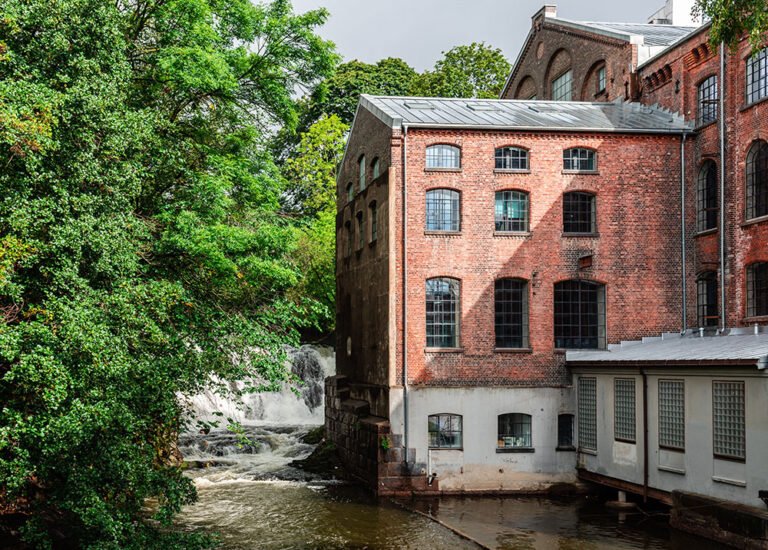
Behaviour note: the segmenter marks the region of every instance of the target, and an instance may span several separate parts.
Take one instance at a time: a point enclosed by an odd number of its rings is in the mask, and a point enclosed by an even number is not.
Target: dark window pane
[[[521,280],[513,279],[502,279],[495,282],[495,344],[497,348],[524,348],[528,346],[528,324],[527,283]]]
[[[564,193],[563,200],[563,231],[567,233],[593,233],[596,231],[595,214],[595,196],[589,193],[577,192]]]
[[[563,156],[563,169],[567,171],[596,171],[596,156],[595,151],[583,148],[572,148],[564,151]]]
[[[438,347],[449,348],[458,347],[458,326],[459,302],[459,284],[458,280],[446,278],[437,278],[426,280],[426,323],[427,347]]]
[[[750,265],[747,269],[747,316],[757,316],[768,315],[768,262],[763,262]]]
[[[512,147],[503,147],[495,149],[495,168],[499,170],[528,170],[528,151],[524,149]]]
[[[512,448],[517,447],[528,448],[532,447],[532,431],[531,416],[527,414],[513,413],[511,414],[503,414],[498,416],[498,441],[497,446],[501,448]]]
[[[462,448],[462,419],[461,415],[445,414],[438,415],[430,415],[428,418],[428,425],[429,447],[434,448]]]
[[[702,125],[713,121],[717,119],[718,105],[718,93],[717,76],[713,75],[702,82],[698,88],[698,101],[697,124]]]
[[[702,167],[698,176],[698,227],[699,231],[703,231],[717,227],[718,219],[718,189],[717,166],[713,161],[707,161]]]
[[[753,218],[768,215],[768,144],[762,140],[758,140],[753,144],[747,157],[746,167],[747,185],[747,209],[746,218]]]
[[[517,191],[501,191],[495,193],[495,231],[523,232],[528,231],[529,225],[528,221],[529,217],[528,198],[528,193]]]
[[[698,321],[700,327],[717,326],[719,321],[718,300],[718,293],[717,274],[714,272],[707,272],[700,275],[697,281],[697,293]]]
[[[569,414],[562,414],[558,416],[558,447],[573,447],[573,415]]]
[[[757,101],[768,95],[768,49],[764,49],[749,57],[746,62],[746,93],[747,103],[752,103]]]
[[[556,284],[554,300],[555,347],[576,349],[583,348],[598,348],[604,346],[604,338],[601,334],[605,331],[603,289],[601,285],[584,281],[565,281]]]

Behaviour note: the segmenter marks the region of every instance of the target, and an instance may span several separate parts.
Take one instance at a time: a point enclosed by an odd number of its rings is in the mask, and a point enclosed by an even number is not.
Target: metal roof
[[[609,346],[608,350],[574,350],[566,352],[566,361],[569,366],[579,366],[589,364],[601,364],[605,366],[637,365],[641,364],[647,366],[686,364],[726,364],[754,365],[763,370],[768,366],[768,333],[754,334],[732,329],[732,333],[724,336],[698,336],[696,332],[683,335],[675,333],[662,335],[664,337],[645,338],[641,341],[629,342]]]
[[[628,37],[635,36],[639,36],[643,38],[643,44],[647,46],[667,46],[696,30],[699,27],[687,26],[678,26],[654,24],[626,23],[598,22],[578,21],[570,21],[570,22],[597,30],[624,35]]]
[[[560,101],[430,98],[375,96],[361,95],[359,108],[365,108],[391,127],[396,128],[403,126],[433,128],[445,127],[475,129],[499,129],[545,131],[583,131],[602,132],[676,134],[692,131],[692,126],[676,113],[658,107],[626,102],[596,103]]]

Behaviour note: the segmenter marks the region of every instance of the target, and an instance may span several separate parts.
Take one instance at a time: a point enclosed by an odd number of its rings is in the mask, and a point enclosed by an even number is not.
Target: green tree
[[[768,6],[765,0],[697,0],[693,11],[696,16],[703,16],[712,22],[710,33],[711,42],[715,44],[723,42],[732,47],[746,34],[749,38],[750,42],[754,48],[763,48],[766,44],[766,37],[768,33]]]
[[[414,95],[439,97],[476,98],[498,98],[511,68],[500,49],[493,48],[482,43],[473,43],[467,46],[457,46],[447,52],[443,52],[443,58],[437,61],[433,71],[427,71],[417,78],[412,89]]]
[[[167,526],[181,506],[195,499],[194,487],[168,456],[168,448],[187,420],[176,394],[197,393],[215,375],[223,379],[259,378],[258,389],[267,389],[286,379],[282,345],[295,341],[297,320],[318,304],[295,294],[303,276],[296,259],[297,231],[278,209],[284,181],[265,148],[266,129],[297,123],[292,91],[329,75],[336,60],[329,45],[312,32],[327,16],[323,10],[294,16],[287,0],[255,5],[248,0],[130,0],[109,3],[96,0],[4,0],[0,10],[0,324],[0,494],[31,512],[23,534],[34,546],[48,547],[52,524],[76,546],[95,548],[197,547],[207,542],[194,535],[169,534],[151,527],[141,509],[150,496],[159,503],[151,518]]]

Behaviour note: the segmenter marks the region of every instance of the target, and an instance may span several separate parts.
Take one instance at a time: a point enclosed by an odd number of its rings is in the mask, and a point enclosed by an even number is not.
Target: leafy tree
[[[436,63],[433,71],[423,73],[415,82],[413,89],[414,95],[439,97],[482,98],[498,98],[511,68],[500,49],[493,48],[482,43],[473,43],[467,46],[457,46],[447,52],[443,52],[443,58]]]
[[[176,394],[196,393],[215,375],[223,379],[259,378],[258,389],[274,387],[289,376],[283,367],[283,344],[295,341],[297,321],[318,304],[296,295],[303,276],[296,259],[297,231],[278,209],[284,181],[265,148],[265,129],[297,123],[292,91],[329,75],[336,60],[329,45],[312,32],[327,16],[322,10],[294,16],[288,0],[256,5],[247,0],[57,0],[4,0],[0,10],[0,294],[0,495],[32,512],[23,534],[34,546],[48,547],[52,524],[77,546],[95,548],[192,548],[207,544],[200,536],[171,534],[151,528],[142,510],[148,497],[159,503],[151,518],[166,526],[183,504],[194,501],[194,488],[168,454],[170,446],[187,421]]]
[[[696,16],[703,16],[711,20],[710,38],[714,44],[724,42],[733,48],[744,35],[748,35],[750,42],[754,48],[763,48],[766,44],[766,36],[768,32],[768,7],[765,0],[697,0],[693,11]]]

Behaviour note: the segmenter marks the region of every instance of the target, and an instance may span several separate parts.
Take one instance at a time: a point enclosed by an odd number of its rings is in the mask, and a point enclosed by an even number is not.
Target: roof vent
[[[410,109],[415,110],[427,110],[435,108],[433,104],[428,101],[420,101],[416,100],[414,101],[409,101],[405,102],[405,106]]]
[[[479,103],[469,104],[465,105],[471,110],[476,111],[497,111],[499,110],[498,106],[492,103]]]

